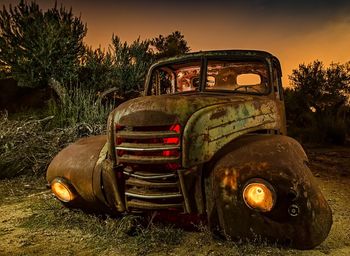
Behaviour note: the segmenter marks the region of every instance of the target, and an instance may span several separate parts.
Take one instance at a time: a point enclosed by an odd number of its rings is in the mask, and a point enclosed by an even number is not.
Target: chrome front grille
[[[138,171],[134,171],[129,168],[125,168],[123,173],[125,178],[125,198],[127,209],[130,211],[141,209],[146,210],[161,210],[170,209],[183,210],[183,198],[178,180],[177,172],[167,172],[157,173]]]
[[[173,125],[168,126],[152,127],[119,127],[115,134],[116,144],[115,148],[117,163],[123,167],[123,171],[125,183],[125,201],[127,210],[130,211],[171,209],[176,210],[184,210],[183,197],[179,181],[177,170],[180,166],[181,157],[180,128]]]
[[[180,133],[171,130],[163,131],[133,131],[123,130],[116,133],[116,145],[117,163],[151,164],[180,163]],[[178,144],[166,144],[165,140],[170,139],[178,139]]]

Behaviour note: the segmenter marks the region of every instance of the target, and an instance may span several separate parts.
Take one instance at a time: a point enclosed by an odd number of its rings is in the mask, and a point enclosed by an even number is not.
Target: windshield
[[[261,94],[268,93],[269,89],[268,80],[268,66],[264,61],[252,60],[247,61],[237,60],[208,60],[207,69],[206,81],[203,89],[206,91],[216,91]],[[166,65],[156,67],[152,72],[150,83],[151,95],[170,94],[183,92],[200,91],[201,89],[201,83],[200,79],[201,69],[201,60],[195,60],[182,63],[173,63]]]
[[[244,93],[254,93],[263,94],[268,92],[268,71],[267,66],[264,62],[260,61],[220,61],[214,60],[212,61],[208,61],[207,74],[207,80],[205,90],[209,91],[211,90],[228,91]]]

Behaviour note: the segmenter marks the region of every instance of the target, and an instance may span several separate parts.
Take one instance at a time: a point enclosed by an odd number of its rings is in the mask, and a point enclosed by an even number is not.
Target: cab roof
[[[155,63],[152,65],[156,65],[163,64],[171,62],[175,62],[188,59],[206,57],[242,57],[242,58],[246,57],[267,58],[273,58],[277,60],[278,62],[277,58],[270,53],[265,51],[255,50],[215,50],[213,51],[201,51],[188,53],[168,58],[163,58],[159,60]]]

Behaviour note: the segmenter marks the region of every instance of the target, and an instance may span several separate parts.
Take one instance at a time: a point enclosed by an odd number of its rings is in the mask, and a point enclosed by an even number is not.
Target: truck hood
[[[195,93],[185,93],[169,95],[140,97],[122,104],[111,113],[109,120],[110,132],[117,124],[129,136],[150,136],[154,133],[142,133],[142,131],[162,131],[170,129],[170,125],[180,124],[181,128],[182,166],[186,168],[207,162],[221,149],[231,141],[244,134],[260,130],[280,130],[281,126],[281,120],[278,107],[274,100],[266,96],[255,96],[249,95],[207,92],[197,92]],[[142,128],[138,129],[138,127],[149,127],[146,129]],[[110,136],[114,133],[109,132]]]
[[[195,92],[196,93],[185,93],[169,95],[153,96],[147,96],[141,97],[125,102],[117,107],[114,112],[114,122],[122,126],[156,126],[167,125],[177,123],[184,125],[190,117],[192,115],[200,109],[215,105],[238,103],[254,100],[252,99],[259,101],[260,98],[267,99],[265,97],[259,96],[259,97],[247,95],[237,95],[227,94]]]

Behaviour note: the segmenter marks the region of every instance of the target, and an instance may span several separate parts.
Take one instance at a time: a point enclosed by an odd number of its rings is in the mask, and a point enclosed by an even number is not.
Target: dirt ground
[[[64,208],[53,199],[50,192],[46,190],[44,180],[31,178],[20,178],[0,181],[0,255],[345,255],[350,255],[350,209],[349,205],[350,193],[350,148],[342,147],[322,148],[308,147],[307,152],[311,161],[311,169],[318,180],[321,188],[333,211],[333,225],[327,240],[313,250],[301,251],[263,244],[239,244],[228,241],[217,240],[213,239],[206,228],[202,227],[201,231],[185,231],[170,227],[154,227],[143,229],[137,229],[136,235],[128,232],[119,235],[121,227],[127,224],[106,218],[102,217],[90,216],[84,213],[72,211]]]

